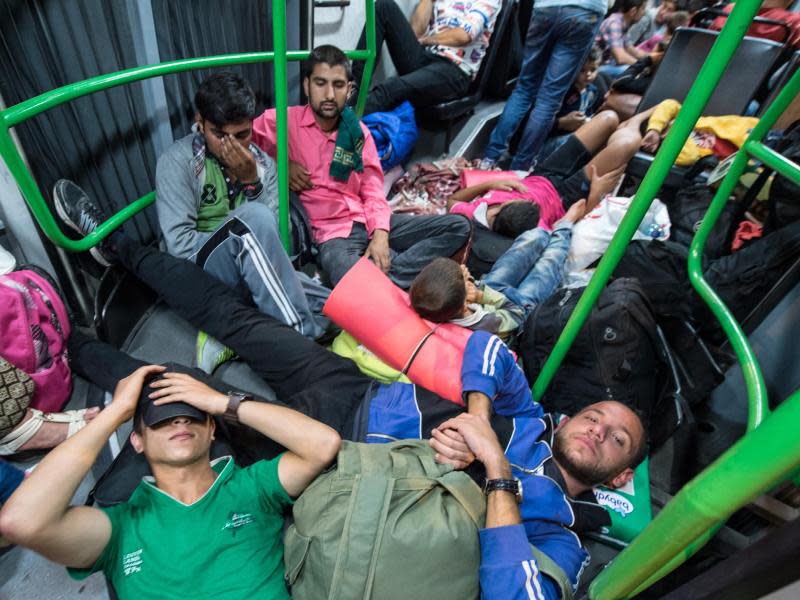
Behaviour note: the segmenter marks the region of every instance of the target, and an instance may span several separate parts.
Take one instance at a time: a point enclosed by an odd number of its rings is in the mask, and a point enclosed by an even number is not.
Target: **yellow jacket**
[[[730,142],[738,147],[742,146],[751,130],[758,121],[756,117],[730,116],[700,117],[675,162],[678,166],[687,166],[693,164],[703,157],[713,154],[713,138],[703,141],[702,134],[709,133],[716,137]],[[675,100],[669,99],[660,103],[655,109],[648,122],[647,130],[652,129],[662,133],[676,116],[681,107],[680,103]]]

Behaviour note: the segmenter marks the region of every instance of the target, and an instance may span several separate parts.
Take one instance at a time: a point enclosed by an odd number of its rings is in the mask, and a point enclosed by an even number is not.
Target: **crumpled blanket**
[[[414,165],[399,179],[392,186],[389,199],[389,203],[394,213],[429,214],[443,214],[447,213],[446,202],[450,195],[460,188],[460,175],[462,170],[476,168],[481,160],[477,159],[471,161],[461,157],[443,159],[429,163],[418,163]]]

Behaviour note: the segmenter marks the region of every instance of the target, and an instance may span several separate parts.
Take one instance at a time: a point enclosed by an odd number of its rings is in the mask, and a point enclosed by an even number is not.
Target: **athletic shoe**
[[[201,330],[198,334],[196,342],[196,366],[203,371],[210,375],[222,364],[235,358],[236,356],[235,352]]]
[[[84,237],[95,231],[99,225],[108,218],[99,206],[90,200],[87,194],[76,183],[62,178],[56,182],[53,189],[53,198],[57,214],[64,224]],[[101,242],[89,250],[92,257],[100,264],[105,267],[109,267],[116,262],[112,253],[105,242]]]

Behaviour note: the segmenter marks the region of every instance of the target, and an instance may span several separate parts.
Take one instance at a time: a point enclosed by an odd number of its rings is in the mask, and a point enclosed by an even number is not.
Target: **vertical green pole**
[[[628,244],[651,204],[716,87],[760,5],[760,0],[737,0],[726,24],[688,93],[682,108],[643,180],[631,204],[589,284],[577,304],[561,335],[533,385],[534,397],[538,399],[542,397],[615,268],[622,257]]]
[[[365,25],[367,48],[369,54],[366,60],[361,82],[359,82],[359,93],[356,108],[356,113],[359,118],[363,115],[368,89],[373,72],[376,59],[376,46],[374,8],[374,0],[365,0],[365,8],[366,16]]]
[[[288,101],[286,30],[286,0],[276,0],[272,1],[273,19],[274,85],[275,92],[277,168],[279,199],[279,230],[282,241],[287,252],[291,253],[291,241],[289,227],[288,148],[288,128],[287,123]]]

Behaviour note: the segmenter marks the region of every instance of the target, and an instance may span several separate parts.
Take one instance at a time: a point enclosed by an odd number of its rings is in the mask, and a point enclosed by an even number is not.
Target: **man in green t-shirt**
[[[152,365],[140,368],[117,385],[112,403],[82,430],[49,453],[6,504],[0,514],[0,529],[6,537],[70,568],[71,575],[79,579],[101,570],[111,581],[120,599],[250,598],[289,599],[284,582],[282,531],[284,510],[337,455],[341,439],[333,429],[286,407],[248,400],[247,396],[219,393],[188,375]],[[135,450],[146,456],[154,477],[145,477],[126,503],[104,509],[81,506],[69,507],[69,502],[110,435],[133,415],[135,427],[130,439]],[[210,448],[215,429],[212,414],[250,427],[288,449],[279,457],[239,469],[228,456],[210,462]],[[148,386],[144,382],[160,373]]]

